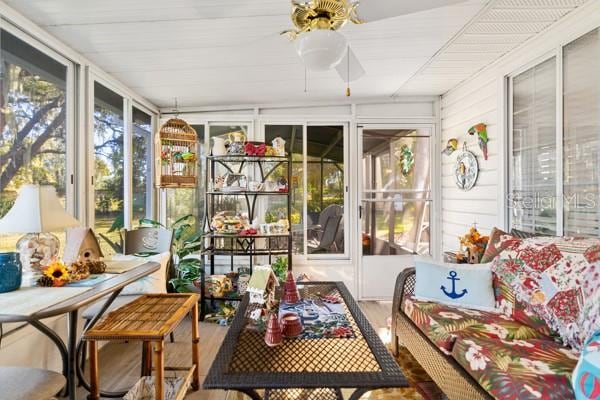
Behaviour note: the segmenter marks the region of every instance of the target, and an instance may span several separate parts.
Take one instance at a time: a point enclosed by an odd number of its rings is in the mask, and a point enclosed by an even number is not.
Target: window
[[[556,59],[552,58],[514,77],[512,84],[513,91],[512,130],[511,201],[512,205],[511,220],[511,227],[531,232],[552,235],[556,235],[556,66]]]
[[[512,78],[511,82],[512,94],[512,155],[510,177],[511,188],[510,211],[510,226],[516,228],[543,234],[577,236],[600,236],[600,208],[599,203],[600,187],[600,86],[594,83],[600,70],[600,29],[596,29],[562,48],[562,58],[554,57]],[[562,63],[562,80],[557,79],[558,63]],[[563,126],[557,126],[557,117],[562,112]],[[563,109],[557,109],[561,102]]]
[[[68,169],[67,164],[68,145],[67,136],[67,66],[33,47],[3,29],[1,35],[1,61],[0,128],[2,133],[0,139],[0,217],[4,216],[12,206],[16,198],[18,189],[25,183],[48,184],[54,186],[60,199],[67,205],[67,192]],[[0,239],[0,249],[14,251],[16,242],[21,235],[6,235]]]
[[[564,235],[600,236],[600,206],[598,202],[600,194],[600,86],[598,82],[600,71],[600,28],[567,45],[563,51],[563,75],[564,134],[563,145],[564,191]]]
[[[132,117],[132,192],[133,196],[132,201],[132,210],[133,220],[137,221],[142,218],[152,218],[152,195],[153,191],[152,184],[152,155],[153,151],[152,116],[133,106]]]
[[[94,221],[95,232],[104,236],[114,242],[119,242],[119,230],[125,226],[124,217],[124,98],[97,82],[94,82],[94,129],[93,136],[95,177],[94,182],[95,210]],[[103,251],[110,254],[114,251],[103,241]]]

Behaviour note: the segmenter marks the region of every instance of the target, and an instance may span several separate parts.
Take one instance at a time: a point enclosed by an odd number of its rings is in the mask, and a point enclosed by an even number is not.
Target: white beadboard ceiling
[[[494,0],[439,52],[433,57],[402,85],[394,95],[399,96],[411,94],[437,94],[446,92],[546,28],[579,6],[590,0]]]
[[[204,106],[338,101],[344,99],[345,85],[335,71],[308,74],[308,85],[305,93],[305,71],[291,44],[277,34],[291,26],[289,15],[291,7],[289,0],[5,0],[5,2],[90,59],[103,69],[159,107],[171,107],[176,96],[182,106]],[[551,24],[586,0],[470,0],[459,4],[356,26],[349,23],[342,31],[367,72],[365,76],[351,85],[353,101],[389,99],[393,95],[418,95],[441,94]]]

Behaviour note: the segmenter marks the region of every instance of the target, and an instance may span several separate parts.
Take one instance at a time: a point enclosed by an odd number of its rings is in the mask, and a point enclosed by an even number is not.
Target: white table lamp
[[[59,239],[50,232],[80,225],[78,220],[66,212],[57,195],[54,187],[47,185],[28,184],[22,186],[14,205],[0,221],[0,233],[26,233],[17,243],[17,248],[19,252],[24,274],[40,275],[43,268],[49,264],[53,257],[58,255],[60,244]]]

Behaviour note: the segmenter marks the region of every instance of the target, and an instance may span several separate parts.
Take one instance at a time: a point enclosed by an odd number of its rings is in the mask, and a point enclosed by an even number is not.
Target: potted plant
[[[174,231],[173,238],[173,257],[174,273],[175,277],[169,281],[175,291],[182,293],[198,291],[194,286],[194,282],[200,279],[204,272],[200,258],[193,254],[202,251],[204,233],[195,231],[196,220],[194,216],[190,214],[177,219],[170,227]],[[158,226],[165,227],[160,222],[148,219],[140,219],[140,226]]]

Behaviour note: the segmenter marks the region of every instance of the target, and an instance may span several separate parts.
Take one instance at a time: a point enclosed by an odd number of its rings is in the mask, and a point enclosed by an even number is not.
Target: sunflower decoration
[[[44,271],[44,276],[40,279],[43,280],[44,286],[49,286],[48,283],[52,282],[52,286],[57,287],[63,286],[65,284],[70,281],[70,275],[66,265],[60,261],[54,261],[47,266]]]

